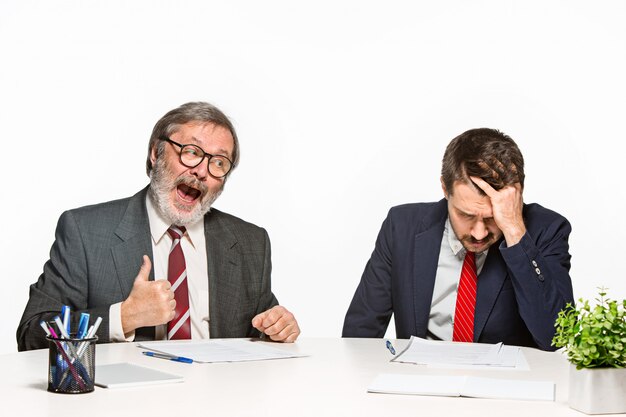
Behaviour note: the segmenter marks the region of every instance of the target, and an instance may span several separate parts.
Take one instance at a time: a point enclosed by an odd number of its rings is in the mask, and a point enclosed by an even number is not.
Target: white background
[[[37,279],[48,256],[57,220],[63,210],[132,195],[148,182],[143,168],[152,125],[167,111],[189,100],[210,101],[232,118],[241,140],[242,160],[215,206],[268,229],[273,245],[273,289],[279,300],[297,315],[305,337],[340,336],[344,315],[388,208],[401,203],[440,200],[440,157],[451,138],[472,127],[495,127],[514,137],[526,157],[526,202],[538,202],[565,215],[571,222],[572,278],[576,297],[594,298],[597,286],[608,286],[612,298],[626,298],[626,282],[622,269],[625,202],[623,153],[626,86],[626,2],[620,1],[312,1],[93,1],[3,0],[0,4],[0,131],[2,136],[0,274],[3,285],[0,354],[16,350],[15,332],[28,296],[28,286]]]

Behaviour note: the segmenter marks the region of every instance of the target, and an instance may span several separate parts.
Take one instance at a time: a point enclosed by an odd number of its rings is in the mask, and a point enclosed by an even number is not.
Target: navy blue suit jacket
[[[474,341],[536,347],[546,350],[554,350],[551,345],[557,313],[569,302],[573,303],[573,293],[569,273],[571,256],[568,251],[568,242],[571,226],[564,217],[537,204],[524,205],[523,213],[527,232],[518,244],[508,248],[502,239],[491,247],[478,279],[474,332]],[[397,338],[408,338],[412,335],[426,338],[441,241],[448,213],[446,199],[435,203],[421,203],[398,206],[391,209],[379,233],[373,253],[366,267],[346,315],[343,330],[343,337],[383,337],[393,313]]]

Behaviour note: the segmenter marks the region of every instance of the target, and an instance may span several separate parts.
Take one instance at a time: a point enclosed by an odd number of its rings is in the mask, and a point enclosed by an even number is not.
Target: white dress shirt
[[[198,339],[209,338],[209,295],[206,244],[204,230],[204,220],[203,219],[191,225],[186,226],[186,232],[180,241],[186,265],[191,324],[191,333],[192,339]],[[172,240],[167,231],[171,225],[161,216],[148,194],[146,201],[151,236],[153,255],[152,264],[155,280],[167,279],[168,263]],[[111,306],[109,311],[110,329],[109,334],[111,342],[124,341],[134,341],[135,331],[124,336],[121,320],[121,302]],[[155,340],[162,340],[166,338],[167,324],[155,327]]]
[[[452,340],[453,330],[453,321],[456,304],[458,286],[466,250],[456,236],[448,218],[445,224],[441,245],[429,318],[427,339]],[[484,264],[488,250],[477,254],[475,260],[478,276]]]

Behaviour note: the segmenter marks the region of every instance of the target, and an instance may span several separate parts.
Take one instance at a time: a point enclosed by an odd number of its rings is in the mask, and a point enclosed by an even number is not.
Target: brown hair
[[[497,190],[519,182],[523,189],[524,181],[524,162],[523,157],[516,143],[507,135],[495,129],[479,128],[466,131],[452,140],[448,145],[444,154],[441,173],[443,182],[448,193],[452,195],[454,182],[459,181],[471,184],[470,175],[481,178]],[[480,193],[484,194],[480,188],[476,187]]]
[[[146,171],[149,177],[152,167],[150,156],[153,146],[157,146],[160,137],[167,137],[176,132],[179,126],[189,122],[211,123],[229,130],[233,138],[234,142],[232,157],[233,169],[238,165],[239,159],[239,142],[234,127],[226,115],[216,107],[206,102],[190,102],[168,112],[155,124],[149,141],[147,161],[146,162]],[[161,155],[166,142],[162,142],[157,149],[157,155]]]

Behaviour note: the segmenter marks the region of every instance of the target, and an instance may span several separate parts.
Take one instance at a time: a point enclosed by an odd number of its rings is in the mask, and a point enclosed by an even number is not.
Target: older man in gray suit
[[[185,104],[169,112],[157,122],[150,138],[147,161],[150,185],[132,197],[64,212],[60,218],[50,256],[38,281],[30,286],[30,297],[17,330],[18,350],[48,347],[39,322],[50,321],[67,304],[73,311],[74,328],[81,312],[104,318],[97,334],[100,342],[188,338],[216,338],[268,336],[275,341],[294,342],[301,331],[292,313],[278,304],[270,285],[271,260],[269,239],[266,230],[210,207],[224,188],[224,182],[239,160],[239,144],[233,125],[220,110],[207,103],[197,102]]]

